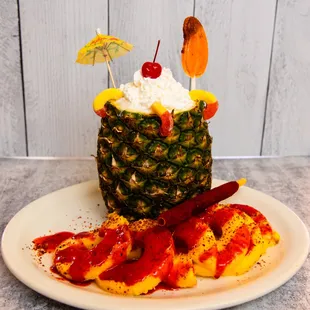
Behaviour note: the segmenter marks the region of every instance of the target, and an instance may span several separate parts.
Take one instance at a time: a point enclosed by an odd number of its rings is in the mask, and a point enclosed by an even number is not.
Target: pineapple
[[[131,220],[136,220],[142,218],[155,218],[162,212],[202,192],[211,189],[211,172],[212,164],[211,147],[212,139],[209,134],[207,122],[203,120],[202,115],[205,108],[205,102],[196,100],[196,107],[187,111],[180,111],[172,113],[174,125],[171,134],[163,138],[159,133],[161,118],[154,114],[146,114],[128,111],[122,111],[118,109],[115,100],[109,100],[105,105],[106,116],[102,118],[98,137],[97,154],[97,161],[100,189],[109,212],[115,211]]]

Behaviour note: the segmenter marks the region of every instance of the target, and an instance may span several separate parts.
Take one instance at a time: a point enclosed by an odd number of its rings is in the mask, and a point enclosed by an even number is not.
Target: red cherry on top
[[[158,40],[158,42],[153,62],[145,62],[142,67],[141,72],[142,70],[142,76],[146,78],[150,78],[154,79],[158,78],[161,74],[162,70],[162,68],[160,64],[155,62],[157,55],[160,43],[160,40]]]
[[[161,75],[162,69],[161,65],[159,63],[153,62],[145,62],[142,67],[142,73],[143,77],[148,78],[156,79],[157,78]]]

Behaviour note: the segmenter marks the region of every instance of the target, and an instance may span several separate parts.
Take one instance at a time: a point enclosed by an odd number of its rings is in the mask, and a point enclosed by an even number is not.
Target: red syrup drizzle
[[[41,254],[53,252],[58,246],[61,243],[65,240],[74,236],[75,234],[71,232],[60,232],[55,234],[46,236],[39,237],[33,240],[34,246],[34,250],[38,250],[42,252]]]
[[[171,234],[167,229],[160,227],[155,227],[144,237],[144,251],[142,256],[139,260],[126,262],[102,273],[98,276],[102,280],[113,280],[117,282],[123,282],[127,285],[133,285],[141,281],[149,275],[163,279],[171,266],[172,262],[174,249],[173,248],[173,242]]]
[[[126,253],[130,240],[129,230],[127,226],[122,226],[116,229],[107,229],[101,232],[102,241],[101,241],[89,250],[83,243],[76,244],[68,247],[62,250],[60,249],[56,252],[54,263],[58,263],[63,264],[67,263],[71,264],[68,273],[74,281],[81,282],[85,280],[85,276],[92,266],[100,266],[107,260],[110,255],[114,265],[118,265],[126,259]],[[77,238],[88,237],[87,233],[77,234]]]

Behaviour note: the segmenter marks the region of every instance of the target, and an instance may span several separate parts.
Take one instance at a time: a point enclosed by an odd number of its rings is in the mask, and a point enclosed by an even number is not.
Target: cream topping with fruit
[[[121,84],[120,89],[125,96],[117,101],[118,107],[122,110],[127,110],[145,113],[153,113],[151,107],[152,104],[157,101],[161,103],[168,111],[177,110],[175,111],[186,110],[190,110],[195,106],[195,102],[190,98],[189,91],[173,78],[171,70],[167,68],[163,68],[160,76],[155,79],[142,77],[141,70],[136,71],[134,74],[134,81],[126,84]]]

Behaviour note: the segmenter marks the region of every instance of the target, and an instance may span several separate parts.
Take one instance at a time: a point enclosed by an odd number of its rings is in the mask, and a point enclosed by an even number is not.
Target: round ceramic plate
[[[280,243],[269,250],[250,271],[244,275],[236,277],[224,277],[216,280],[209,278],[199,278],[197,287],[189,289],[182,289],[174,291],[157,291],[152,294],[139,297],[128,297],[109,294],[99,289],[94,283],[85,287],[76,286],[64,280],[58,279],[50,272],[50,268],[52,260],[50,255],[44,255],[38,264],[38,258],[31,249],[31,241],[36,237],[61,231],[80,231],[87,230],[100,225],[106,213],[105,207],[99,190],[97,181],[91,181],[60,190],[34,201],[17,213],[7,226],[2,237],[2,255],[7,266],[14,275],[27,286],[48,297],[63,303],[85,309],[130,309],[134,310],[143,309],[179,309],[218,309],[240,304],[259,297],[277,288],[288,280],[297,272],[304,262],[307,256],[309,248],[309,235],[305,226],[295,213],[278,201],[271,197],[247,187],[243,187],[231,198],[226,201],[231,202],[248,204],[258,209],[268,218],[274,229],[278,231],[281,237]],[[221,185],[224,181],[214,180],[213,186]]]

